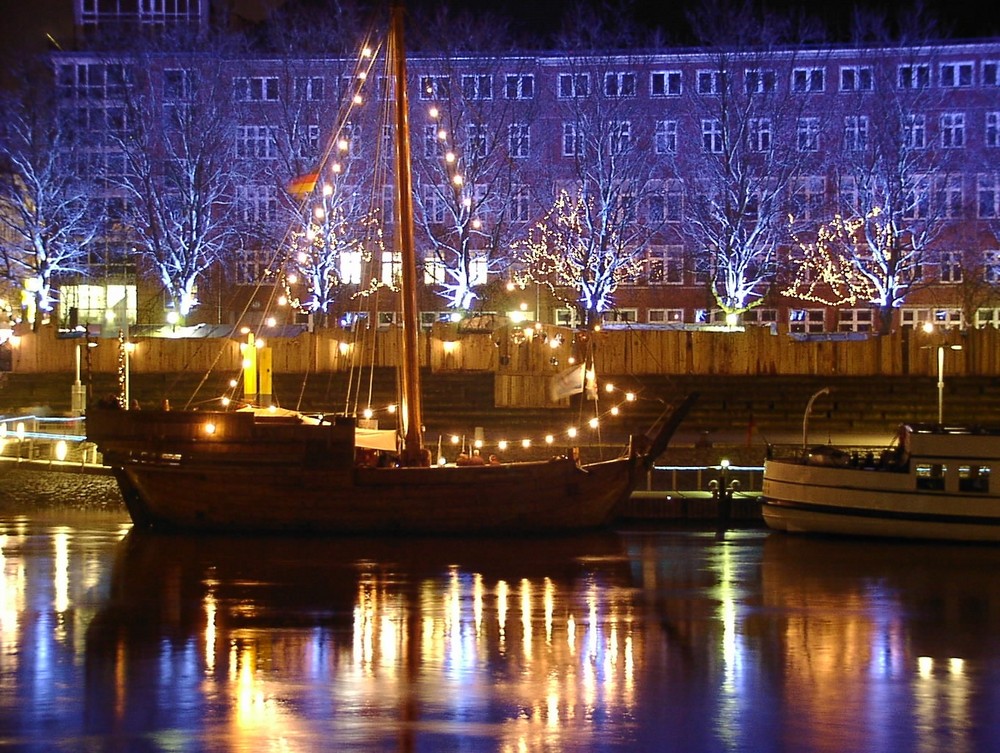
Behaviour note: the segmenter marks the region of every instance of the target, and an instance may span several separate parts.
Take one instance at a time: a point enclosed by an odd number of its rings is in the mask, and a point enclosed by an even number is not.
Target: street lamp
[[[945,350],[953,350],[957,351],[962,349],[962,345],[939,345],[937,348],[937,369],[938,379],[937,383],[938,395],[938,424],[943,425],[943,406],[944,384],[944,358]]]

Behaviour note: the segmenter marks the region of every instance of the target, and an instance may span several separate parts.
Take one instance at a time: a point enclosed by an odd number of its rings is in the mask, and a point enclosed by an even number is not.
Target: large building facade
[[[428,323],[457,309],[522,314],[552,323],[579,323],[585,308],[567,302],[594,291],[528,273],[541,254],[566,251],[540,228],[574,213],[594,226],[586,239],[629,261],[611,272],[595,309],[605,321],[657,326],[707,326],[733,320],[801,333],[874,331],[885,325],[1000,326],[1000,40],[897,46],[746,50],[681,50],[410,57],[409,78],[417,244],[424,263],[423,309]],[[389,233],[374,252],[344,230],[376,207],[390,212],[393,194],[373,188],[388,146],[388,134],[366,105],[391,86],[365,59],[180,53],[161,50],[147,55],[76,52],[54,56],[59,95],[79,126],[95,131],[87,168],[105,174],[108,213],[137,198],[119,190],[135,162],[122,145],[146,114],[132,111],[130,88],[143,87],[157,102],[151,122],[167,123],[179,111],[191,118],[212,88],[212,104],[236,182],[218,200],[230,207],[223,219],[247,232],[219,234],[221,245],[195,282],[188,321],[232,323],[264,310],[263,300],[298,301],[283,314],[289,322],[308,310],[341,319],[371,282],[391,284],[399,262]],[[163,276],[135,250],[144,242],[124,229],[122,237],[107,237],[89,252],[89,279],[64,281],[62,321],[124,319],[131,324],[159,324],[179,299],[162,295]],[[145,20],[153,10],[77,0],[80,25],[131,14]],[[190,0],[167,13],[197,26],[205,16],[204,4]],[[583,277],[602,274],[615,263],[590,260],[578,267]],[[394,297],[387,286],[378,321],[394,322]],[[837,269],[837,258],[853,259],[865,277]],[[161,160],[178,159],[161,144]]]

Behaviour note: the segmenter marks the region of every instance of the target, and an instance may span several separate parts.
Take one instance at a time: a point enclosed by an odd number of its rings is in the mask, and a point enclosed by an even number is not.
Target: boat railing
[[[844,445],[833,446],[827,445],[813,445],[806,447],[799,445],[788,445],[768,444],[765,457],[769,460],[780,460],[815,465],[882,470],[900,470],[905,466],[904,457],[898,446]]]

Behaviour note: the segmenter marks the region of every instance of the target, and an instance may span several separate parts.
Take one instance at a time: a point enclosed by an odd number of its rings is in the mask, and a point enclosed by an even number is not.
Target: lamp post
[[[943,407],[944,385],[944,358],[945,350],[962,350],[962,345],[939,345],[937,348],[937,373],[938,377],[937,381],[938,399],[938,424],[943,425]]]

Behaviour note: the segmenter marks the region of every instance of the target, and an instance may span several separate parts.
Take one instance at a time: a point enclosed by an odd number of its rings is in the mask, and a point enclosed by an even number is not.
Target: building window
[[[570,98],[585,97],[589,96],[590,90],[590,78],[588,73],[563,73],[558,75],[558,96],[561,98]]]
[[[489,129],[486,125],[480,124],[468,124],[466,128],[467,141],[466,148],[468,157],[481,159],[485,158],[488,152],[488,139]]]
[[[519,185],[514,187],[511,196],[511,219],[515,222],[524,223],[530,221],[530,193],[527,185]]]
[[[844,121],[845,125],[844,131],[845,149],[849,151],[864,151],[867,147],[868,143],[869,125],[869,118],[866,116],[846,116]]]
[[[799,152],[815,152],[819,151],[820,143],[820,127],[819,118],[815,117],[804,117],[797,120],[796,136],[797,140],[797,148]]]
[[[362,267],[363,262],[362,253],[357,251],[341,251],[339,261],[339,274],[342,283],[359,285],[361,283]]]
[[[613,121],[609,124],[608,145],[608,151],[609,155],[617,155],[627,151],[630,144],[631,132],[631,125],[630,121],[625,120],[621,121]]]
[[[789,312],[789,332],[803,334],[815,334],[824,332],[825,328],[825,309],[791,309]]]
[[[992,249],[988,249],[983,252],[983,266],[984,280],[989,283],[994,284],[1000,283],[1000,250]]]
[[[532,99],[534,96],[534,74],[507,74],[505,77],[505,97],[508,99]]]
[[[324,78],[316,76],[310,76],[306,77],[296,77],[293,82],[293,95],[296,100],[301,101],[320,101],[324,99]]]
[[[965,118],[964,113],[943,113],[940,117],[941,143],[943,148],[963,148],[965,145]]]
[[[754,308],[744,312],[741,316],[742,323],[757,326],[765,326],[776,325],[778,320],[778,314],[777,309],[771,308]]]
[[[277,219],[278,212],[277,195],[276,187],[272,185],[242,185],[237,187],[237,203],[242,221],[248,225],[260,225],[272,223]]]
[[[610,311],[607,311],[602,314],[602,321],[606,323],[634,323],[638,321],[638,309],[632,308],[617,308]]]
[[[795,220],[809,220],[818,219],[821,215],[825,200],[826,180],[824,176],[805,176],[797,179],[797,183],[794,198],[794,202],[796,210]]]
[[[237,126],[236,156],[241,159],[254,158],[265,160],[272,160],[278,158],[277,135],[277,126],[249,125],[247,126]]]
[[[996,111],[986,112],[985,121],[985,128],[984,141],[986,147],[995,148],[1000,147],[1000,112]]]
[[[973,62],[958,62],[956,63],[941,63],[939,71],[939,80],[940,86],[950,88],[971,87],[974,82],[973,72],[974,68]]]
[[[777,77],[775,71],[770,69],[747,69],[744,74],[745,91],[749,94],[754,94],[771,93],[776,91],[776,81]]]
[[[400,252],[387,250],[381,252],[381,280],[383,284],[392,287],[397,287],[401,277],[402,261],[402,256]]]
[[[840,181],[839,186],[839,199],[841,207],[847,210],[849,215],[858,215],[861,213],[860,202],[860,194],[858,190],[856,178],[853,176],[843,176]]]
[[[709,70],[701,70],[697,72],[697,90],[699,94],[709,95],[722,93],[725,85],[725,73],[721,71]]]
[[[258,249],[242,248],[244,249],[235,249],[236,285],[254,285],[265,281],[267,276],[269,252]]]
[[[684,309],[668,308],[649,308],[647,314],[647,322],[651,324],[680,324],[684,322]]]
[[[813,93],[825,91],[825,69],[821,67],[805,67],[803,68],[794,68],[792,72],[792,91],[803,93]]]
[[[961,283],[963,279],[962,254],[960,251],[940,251],[939,258],[940,282],[946,284],[952,284]]]
[[[512,123],[509,127],[508,131],[509,141],[509,155],[514,158],[525,158],[530,157],[530,128],[528,124],[522,123]]]
[[[873,310],[869,308],[864,309],[842,309],[838,311],[838,331],[843,332],[868,332],[872,331],[873,316]]]
[[[858,91],[862,92],[873,91],[874,87],[874,78],[872,66],[842,66],[840,69],[840,91],[845,92]]]
[[[493,98],[492,76],[488,74],[480,74],[476,75],[462,75],[462,87],[463,97],[467,100],[488,100]]]
[[[751,150],[759,152],[765,152],[770,150],[772,145],[772,124],[770,118],[753,118],[749,120],[748,127],[749,146]]]
[[[704,152],[715,153],[722,153],[723,149],[723,135],[720,121],[717,119],[702,119],[702,143]]]
[[[583,152],[582,134],[578,128],[576,122],[563,122],[562,133],[562,156],[569,157],[581,156]]]
[[[435,124],[425,124],[422,131],[423,139],[423,154],[425,158],[443,157],[445,148],[444,142],[439,136],[440,128]]]
[[[237,102],[279,102],[279,81],[277,77],[256,76],[252,77],[234,77],[234,97]]]
[[[905,148],[914,149],[922,149],[926,148],[926,116],[923,114],[910,114],[905,117],[903,125],[903,142]]]
[[[975,317],[975,328],[993,327],[1000,329],[1000,308],[981,308],[977,310]]]
[[[951,219],[961,219],[964,214],[964,201],[963,176],[959,174],[942,176],[938,180],[938,199],[941,205],[941,214],[945,217]]]
[[[657,155],[674,154],[677,152],[677,120],[656,120],[654,127],[654,150]]]
[[[1000,86],[1000,61],[984,61],[982,64],[982,82],[984,86]]]
[[[679,285],[684,283],[684,269],[683,246],[679,245],[672,245],[668,246],[651,246],[647,252],[645,278],[639,282],[651,286],[668,285]]]
[[[650,93],[651,97],[680,96],[682,93],[682,77],[680,71],[657,71],[650,74]]]
[[[978,217],[982,219],[991,219],[1000,218],[1000,173],[989,173],[977,175]]]
[[[915,175],[908,180],[905,188],[904,205],[902,211],[903,217],[907,219],[925,219],[930,216],[931,196],[931,182],[929,177],[925,175]]]
[[[425,100],[445,100],[449,98],[450,94],[450,77],[443,75],[429,75],[420,77],[420,99]]]
[[[651,223],[678,222],[682,220],[683,204],[683,183],[679,180],[669,180],[663,182],[658,190],[652,190],[649,195],[649,213],[648,218]]]
[[[427,222],[441,224],[445,222],[446,210],[446,205],[443,188],[431,185],[423,185],[423,211]]]
[[[196,80],[195,71],[188,69],[164,69],[163,90],[164,100],[170,102],[193,102]]]
[[[903,65],[899,65],[897,70],[898,76],[897,81],[899,89],[922,89],[930,87],[930,68],[928,64],[907,64]]]
[[[634,97],[636,94],[636,74],[631,72],[624,73],[606,73],[604,79],[604,95],[611,98],[622,97]]]

